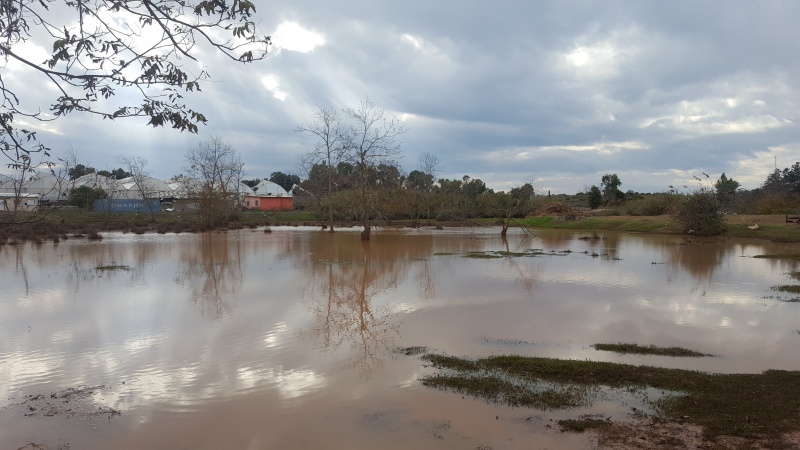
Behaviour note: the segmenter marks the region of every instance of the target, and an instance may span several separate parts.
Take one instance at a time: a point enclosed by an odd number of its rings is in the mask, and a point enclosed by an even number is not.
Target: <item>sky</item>
[[[151,175],[161,179],[185,172],[187,151],[210,136],[218,136],[239,152],[245,164],[246,178],[267,178],[274,171],[303,175],[297,159],[315,146],[313,138],[293,130],[312,121],[316,107],[348,108],[368,98],[390,116],[398,116],[409,131],[402,136],[400,166],[405,173],[419,168],[419,156],[428,152],[441,160],[440,178],[481,178],[490,189],[506,190],[530,181],[540,193],[578,193],[600,183],[603,174],[617,173],[623,191],[664,192],[671,186],[688,191],[698,188],[695,176],[713,183],[723,172],[747,189],[758,188],[772,170],[800,162],[800,130],[798,126],[800,58],[800,3],[792,0],[740,1],[555,1],[437,2],[410,0],[402,2],[284,0],[256,3],[258,28],[275,42],[267,59],[248,65],[236,64],[203,46],[195,53],[211,75],[200,93],[187,95],[187,103],[207,116],[209,122],[195,134],[146,126],[147,119],[106,120],[76,114],[53,122],[28,124],[57,156],[71,149],[81,163],[101,169],[118,168],[121,155],[146,158]],[[24,89],[22,101],[58,94],[41,76],[33,90]],[[0,68],[5,79],[32,84],[24,69],[8,64]],[[49,43],[28,42],[18,51],[42,61]]]

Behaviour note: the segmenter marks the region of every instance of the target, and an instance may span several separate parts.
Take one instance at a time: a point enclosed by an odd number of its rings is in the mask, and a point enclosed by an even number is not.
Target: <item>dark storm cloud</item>
[[[694,181],[692,176],[704,171],[716,177],[723,172],[753,189],[765,178],[776,162],[782,168],[800,159],[797,108],[800,98],[795,83],[798,66],[800,4],[792,1],[753,2],[735,1],[687,2],[606,1],[398,2],[390,4],[362,1],[323,2],[310,0],[259,4],[260,28],[275,37],[275,50],[267,61],[241,68],[216,55],[203,53],[203,60],[213,79],[188,100],[210,119],[198,136],[148,129],[141,123],[108,128],[108,122],[81,119],[79,128],[65,124],[50,138],[79,145],[79,156],[95,166],[114,166],[116,155],[129,153],[147,157],[156,176],[165,177],[181,172],[185,150],[210,135],[220,136],[240,151],[252,177],[264,177],[277,170],[294,172],[297,156],[314,145],[308,137],[293,131],[298,124],[309,122],[315,106],[350,107],[368,96],[388,113],[402,116],[410,131],[403,137],[401,166],[407,171],[415,169],[418,156],[426,151],[440,156],[447,178],[475,177],[500,190],[535,178],[542,189],[572,193],[598,182],[604,173],[619,173],[624,189],[655,192]],[[317,45],[302,48],[295,35],[287,35],[287,23],[308,32]]]

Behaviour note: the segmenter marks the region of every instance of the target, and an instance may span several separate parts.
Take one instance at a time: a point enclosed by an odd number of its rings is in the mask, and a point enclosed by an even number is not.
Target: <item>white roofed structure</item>
[[[279,185],[273,182],[267,180],[263,180],[255,186],[252,190],[256,196],[264,196],[287,197],[292,197],[292,194],[284,189]]]

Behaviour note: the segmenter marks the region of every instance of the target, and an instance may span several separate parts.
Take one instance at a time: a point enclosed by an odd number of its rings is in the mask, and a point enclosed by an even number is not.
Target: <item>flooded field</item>
[[[554,420],[592,413],[623,420],[638,400],[611,394],[589,407],[555,411],[505,407],[422,386],[419,379],[435,372],[418,356],[402,349],[421,345],[433,353],[472,357],[511,354],[641,364],[725,373],[759,373],[766,369],[800,370],[800,295],[772,289],[797,283],[800,261],[753,258],[780,252],[800,253],[800,246],[678,237],[546,230],[529,237],[517,233],[502,241],[497,228],[379,231],[368,244],[360,241],[357,229],[329,233],[298,227],[205,234],[157,235],[105,234],[100,242],[76,238],[57,243],[0,246],[0,449],[114,449],[421,448],[453,449],[592,448],[590,436],[561,432]],[[684,347],[716,356],[700,358],[624,355],[594,349],[592,344],[620,342]]]

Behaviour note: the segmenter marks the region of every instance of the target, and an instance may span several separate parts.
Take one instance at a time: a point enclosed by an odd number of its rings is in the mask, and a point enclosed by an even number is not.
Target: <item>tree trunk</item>
[[[361,233],[361,240],[364,241],[369,241],[370,239],[371,226],[367,223],[368,224],[364,224],[364,228],[362,232]]]

